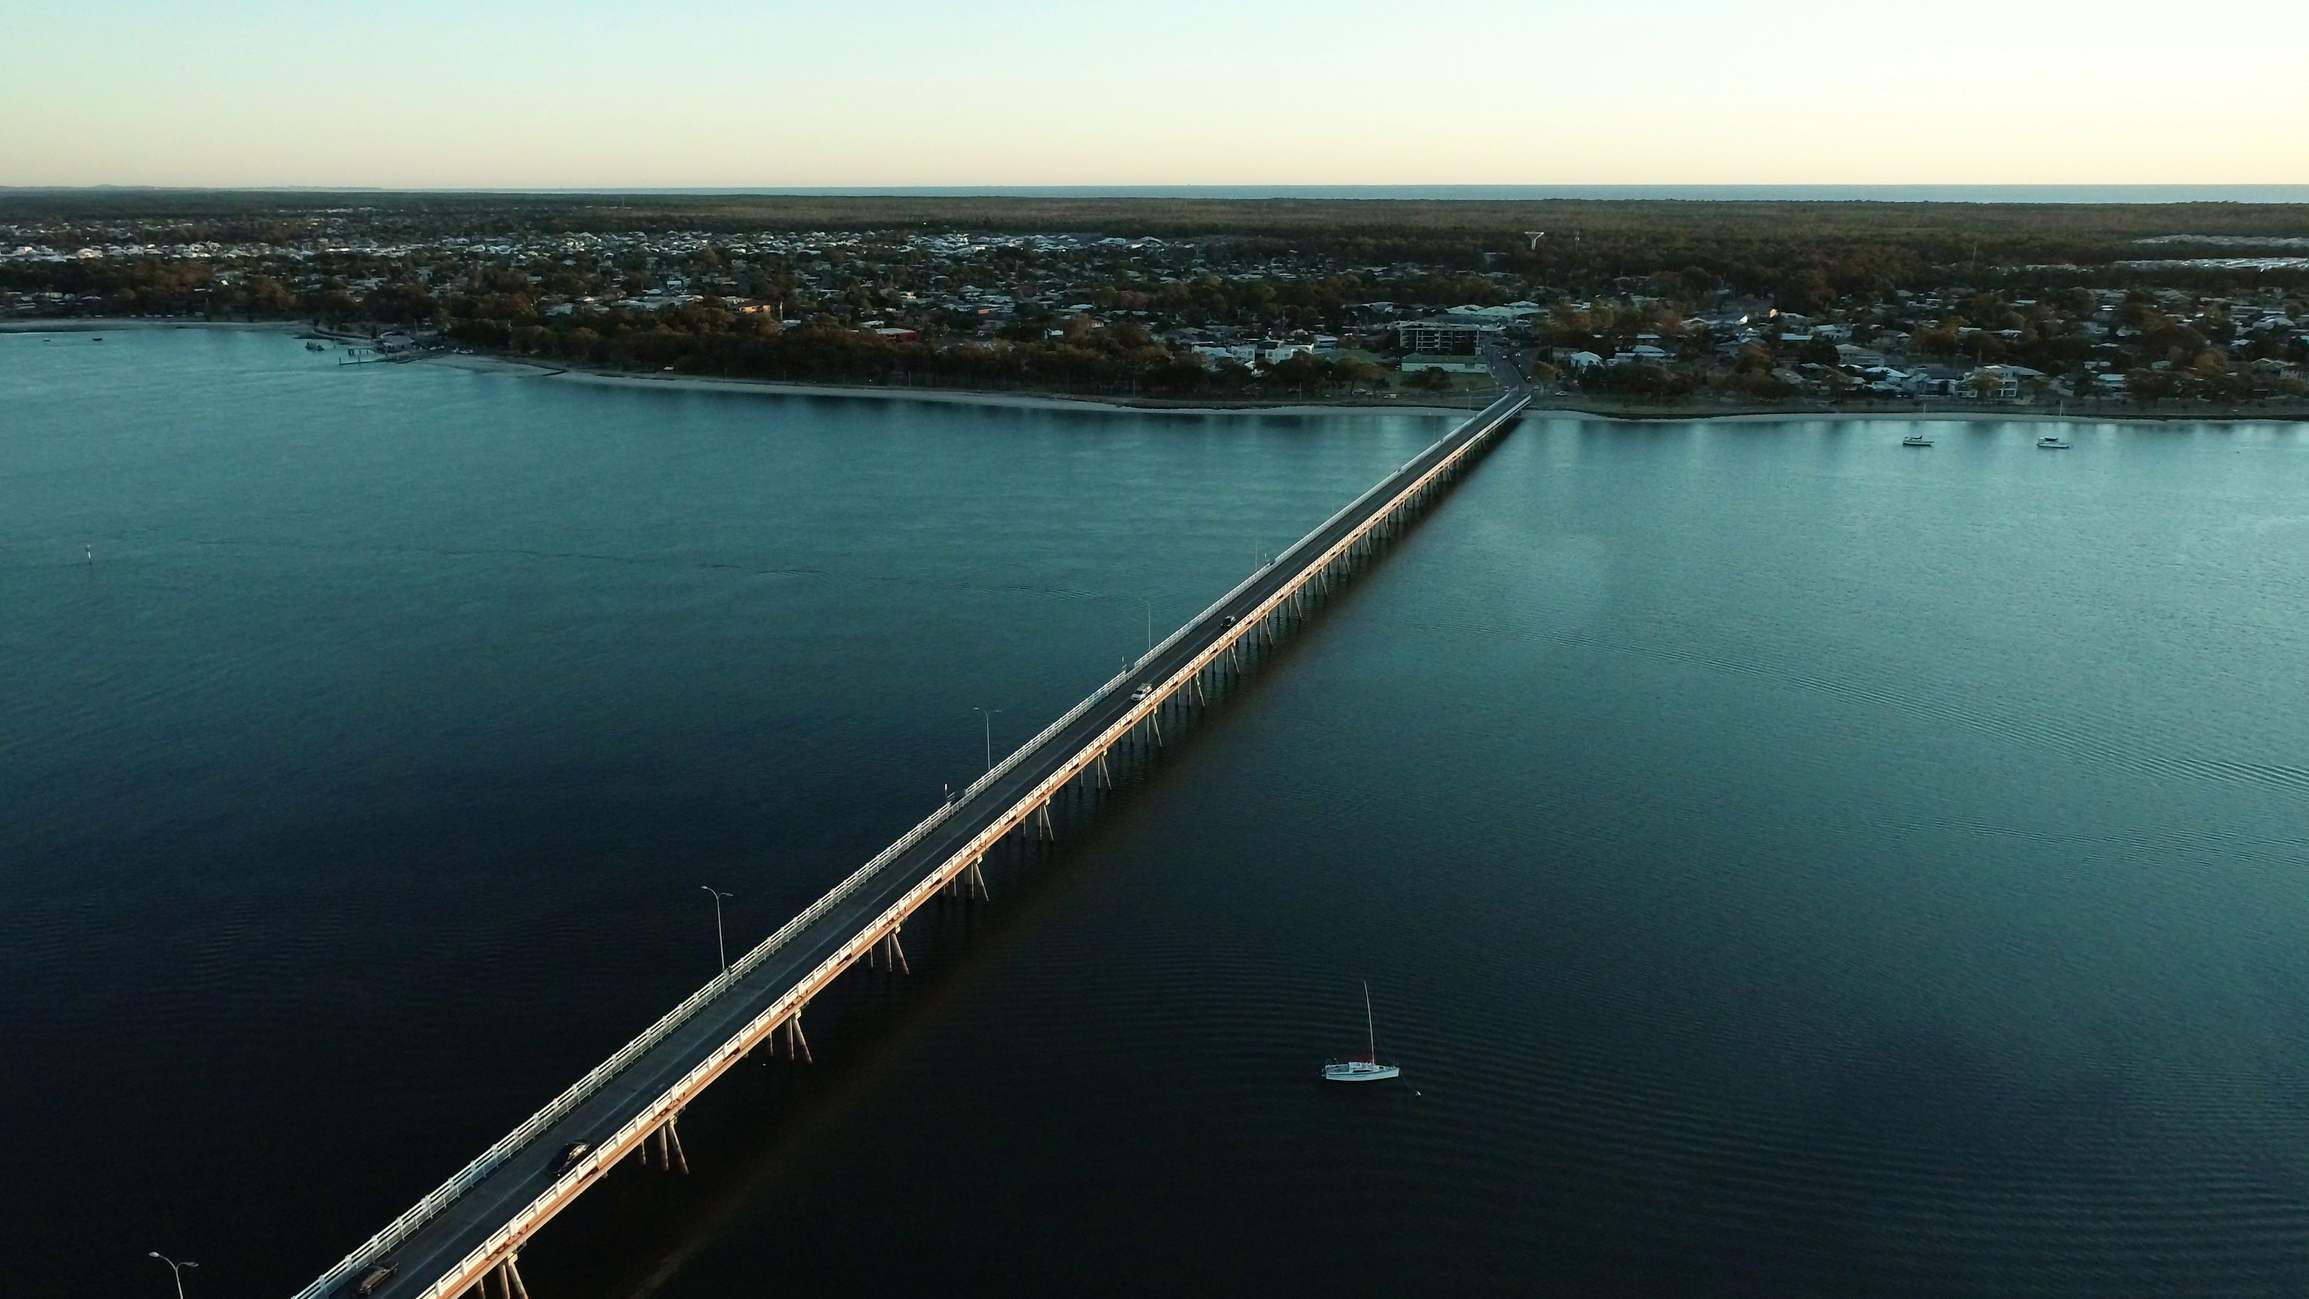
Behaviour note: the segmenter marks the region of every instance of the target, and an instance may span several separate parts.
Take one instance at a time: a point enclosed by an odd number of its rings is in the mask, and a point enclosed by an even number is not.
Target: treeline
[[[1977,280],[2013,273],[1996,268],[2074,265],[2082,275],[2126,277],[2119,261],[2167,253],[2141,239],[2180,234],[2279,238],[2304,234],[2304,214],[2297,206],[2211,203],[2107,205],[1804,202],[1113,199],[672,195],[349,194],[175,191],[13,191],[0,194],[0,223],[53,227],[59,243],[86,237],[89,225],[135,221],[140,239],[256,239],[276,242],[349,227],[386,239],[691,230],[738,233],[766,230],[1066,232],[1206,241],[1205,251],[1246,260],[1283,255],[1319,257],[1351,269],[1411,264],[1440,271],[1502,273],[1584,295],[1639,283],[1692,295],[1718,288],[1771,297],[1789,309],[1816,312],[1838,297],[1932,288],[1954,272]],[[2233,287],[2241,273],[2208,271],[2201,282]]]
[[[1199,356],[1156,343],[1143,329],[1075,330],[1058,339],[969,341],[946,347],[884,337],[821,321],[787,331],[775,323],[702,304],[638,318],[623,313],[519,320],[473,315],[451,321],[446,334],[472,347],[588,367],[800,382],[866,383],[1166,397],[1260,393],[1312,396],[1346,390],[1386,388],[1389,372],[1367,361],[1294,357],[1263,371],[1227,360],[1208,368]]]
[[[344,276],[330,275],[299,288],[281,275],[260,271],[240,271],[227,276],[206,262],[146,258],[30,263],[0,263],[0,292],[61,293],[74,303],[66,314],[199,317],[222,320],[302,319],[329,325],[363,322],[428,328],[436,323],[441,306],[430,291],[413,279],[397,279],[372,289],[354,290]]]

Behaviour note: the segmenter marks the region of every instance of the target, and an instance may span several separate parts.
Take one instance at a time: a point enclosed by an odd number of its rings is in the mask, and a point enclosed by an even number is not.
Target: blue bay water
[[[1060,845],[995,862],[992,903],[928,914],[908,931],[913,976],[858,975],[812,1015],[817,1066],[746,1066],[685,1121],[693,1178],[624,1170],[531,1244],[522,1268],[540,1296],[709,1296],[766,1289],[1037,1293],[1511,1288],[1635,1294],[2290,1294],[2309,1284],[2308,749],[2299,668],[2309,650],[2309,427],[2073,425],[2071,452],[2037,452],[2030,424],[1939,424],[1931,451],[1900,450],[1901,423],[1529,421],[1506,437],[1423,523],[1096,806],[1070,810]],[[289,1292],[712,973],[711,883],[729,890],[732,947],[764,935],[978,770],[986,706],[998,749],[1031,733],[1142,645],[1234,580],[1443,429],[1436,417],[1109,414],[599,388],[418,365],[339,368],[279,335],[191,330],[0,338],[0,988],[12,1293],[109,1296],[156,1283],[148,1247],[200,1258],[205,1294]],[[1341,1095],[1311,1081],[1315,1062],[1355,1043],[1364,976],[1403,1085]]]

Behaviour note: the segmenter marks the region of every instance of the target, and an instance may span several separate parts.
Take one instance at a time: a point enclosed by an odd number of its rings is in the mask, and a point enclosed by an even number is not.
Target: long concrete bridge
[[[516,1259],[529,1238],[622,1159],[684,1164],[677,1122],[685,1106],[757,1046],[808,1057],[801,1017],[815,995],[861,960],[905,967],[900,930],[916,910],[945,890],[983,895],[981,864],[988,850],[1014,831],[1051,834],[1049,804],[1074,781],[1106,780],[1109,750],[1142,731],[1159,743],[1163,710],[1203,700],[1207,678],[1239,662],[1241,641],[1273,636],[1278,618],[1300,611],[1338,566],[1367,552],[1443,486],[1484,442],[1525,410],[1532,396],[1504,357],[1489,361],[1507,387],[1501,396],[1315,528],[1067,712],[614,1054],[298,1293],[295,1299],[452,1299],[475,1291],[484,1299],[528,1299]]]

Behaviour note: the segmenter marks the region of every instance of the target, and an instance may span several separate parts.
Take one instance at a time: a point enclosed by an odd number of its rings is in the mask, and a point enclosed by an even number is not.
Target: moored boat
[[[1363,986],[1366,1003],[1367,1031],[1367,1051],[1339,1060],[1326,1061],[1322,1071],[1323,1080],[1338,1082],[1368,1082],[1397,1078],[1401,1072],[1398,1066],[1377,1061],[1375,1044],[1375,1023],[1372,1016],[1368,984],[1365,980]]]

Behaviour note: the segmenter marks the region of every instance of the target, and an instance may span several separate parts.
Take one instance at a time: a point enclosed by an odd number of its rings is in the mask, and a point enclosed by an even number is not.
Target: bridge
[[[1273,639],[1283,619],[1303,612],[1317,590],[1399,528],[1532,400],[1520,374],[1503,355],[1486,354],[1503,394],[1336,513],[1116,675],[628,1043],[306,1287],[295,1299],[452,1299],[476,1290],[481,1299],[528,1299],[516,1261],[527,1240],[613,1166],[630,1157],[687,1168],[677,1125],[684,1108],[721,1074],[761,1046],[808,1058],[802,1015],[814,996],[860,960],[905,968],[900,931],[913,912],[945,891],[984,896],[981,865],[988,851],[1014,831],[1051,835],[1050,803],[1076,781],[1108,781],[1109,751],[1141,734],[1159,744],[1164,714],[1206,700],[1206,682],[1239,664],[1245,638]]]

